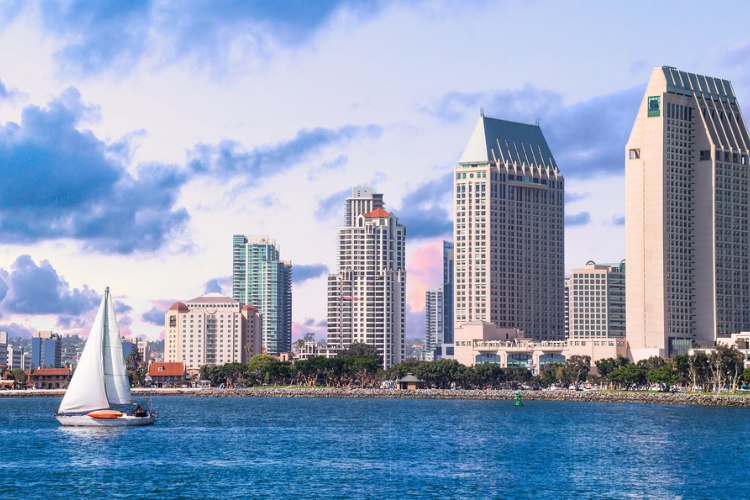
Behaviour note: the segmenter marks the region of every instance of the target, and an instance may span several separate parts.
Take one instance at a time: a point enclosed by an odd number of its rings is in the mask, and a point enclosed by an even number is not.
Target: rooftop
[[[190,300],[185,304],[217,304],[221,303],[228,304],[238,304],[238,301],[231,298],[218,293],[209,293]]]
[[[503,120],[487,117],[482,114],[479,119],[464,151],[459,161],[460,164],[477,163],[487,163],[497,161],[556,168],[555,161],[539,126]]]
[[[66,376],[70,375],[70,370],[67,368],[38,368],[32,371],[32,376]]]
[[[372,211],[364,214],[362,215],[366,218],[386,218],[390,216],[391,214],[383,209],[379,207]]]
[[[185,370],[183,363],[179,362],[153,362],[149,367],[148,375],[152,377],[180,377],[184,376]]]
[[[666,79],[668,92],[690,96],[694,94],[710,99],[714,99],[728,101],[734,103],[736,99],[731,83],[727,80],[681,71],[673,67],[667,66],[661,67]]]

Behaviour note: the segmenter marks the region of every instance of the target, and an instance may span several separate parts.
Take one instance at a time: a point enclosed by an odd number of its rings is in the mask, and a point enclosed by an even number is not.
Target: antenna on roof
[[[538,115],[535,122],[535,124],[538,128],[539,127],[540,121],[540,119]]]
[[[480,107],[480,117],[484,117],[485,115],[484,116],[484,112],[483,108]]]

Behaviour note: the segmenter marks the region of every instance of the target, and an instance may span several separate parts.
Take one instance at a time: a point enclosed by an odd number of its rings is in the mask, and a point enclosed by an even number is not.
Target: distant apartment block
[[[62,368],[62,339],[60,335],[49,331],[37,331],[32,334],[32,347],[31,360],[32,368]]]
[[[196,370],[205,365],[221,365],[233,362],[243,363],[248,361],[252,356],[261,352],[261,323],[257,308],[251,305],[242,305],[236,300],[215,293],[211,293],[185,302],[177,302],[170,307],[165,316],[165,349],[164,358],[167,363],[184,363],[187,370]]]
[[[353,343],[365,343],[375,346],[383,358],[383,366],[387,368],[400,362],[404,357],[405,305],[405,290],[406,282],[405,259],[406,227],[398,222],[397,216],[383,209],[383,195],[375,193],[368,187],[355,187],[350,198],[346,199],[345,224],[339,231],[338,257],[338,272],[328,276],[328,327],[327,346],[334,351],[342,351]]]
[[[522,329],[528,337],[538,340],[563,339],[564,305],[564,180],[539,126],[494,119],[481,115],[455,170],[455,212],[454,234],[455,256],[454,300],[455,326],[474,321],[489,322],[501,328]]]
[[[24,352],[23,348],[9,344],[7,346],[7,365],[8,369],[20,369],[25,370],[30,369],[29,362],[30,357],[28,353]]]
[[[570,278],[565,278],[564,281],[564,336],[567,340],[570,334],[570,289]]]
[[[438,287],[426,291],[425,298],[425,349],[433,351],[435,359],[446,358],[453,358],[453,287],[454,265],[454,246],[452,242],[443,241],[442,249],[443,265],[443,275],[442,282]]]
[[[151,353],[148,340],[144,339],[139,339],[133,336],[126,340],[133,344],[138,351],[141,359],[145,361],[149,361]]]
[[[445,325],[444,321],[445,317],[444,310],[444,295],[443,286],[441,285],[434,289],[426,290],[425,295],[425,350],[435,350],[438,345],[444,343],[444,337],[445,333],[444,329]]]
[[[453,283],[455,270],[454,267],[454,243],[447,241],[443,241],[443,281],[442,285],[443,297],[443,337],[441,341],[444,344],[453,344],[454,318],[454,303],[453,299],[454,293],[454,285]]]
[[[626,213],[627,339],[633,359],[637,360],[656,355],[664,357],[686,352],[694,342],[703,347],[712,347],[718,337],[750,330],[750,209],[748,164],[750,160],[750,137],[732,84],[726,80],[686,72],[664,65],[653,70],[625,149]]]
[[[599,264],[589,261],[585,266],[571,271],[569,290],[570,295],[569,304],[570,339],[621,338],[625,336],[626,328],[625,313],[626,307],[625,296],[626,292],[625,273],[625,263],[613,264]]]
[[[262,324],[262,347],[268,354],[277,355],[282,352],[290,352],[292,335],[292,262],[280,260],[280,252],[276,242],[264,236],[233,235],[233,298],[243,305],[251,304],[257,308],[261,316]]]
[[[9,349],[12,349],[8,341],[8,332],[0,332],[0,367],[11,368],[11,360],[12,356],[9,353]]]

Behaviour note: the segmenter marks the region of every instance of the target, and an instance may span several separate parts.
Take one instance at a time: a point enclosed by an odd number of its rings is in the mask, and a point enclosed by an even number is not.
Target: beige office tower
[[[399,363],[404,359],[405,301],[406,274],[405,267],[405,249],[406,229],[393,214],[383,210],[382,194],[373,193],[370,188],[356,187],[346,202],[345,226],[339,229],[338,258],[338,272],[328,276],[328,319],[327,344],[329,349],[338,352],[346,349],[353,343],[364,343],[375,346],[382,357],[384,369]]]
[[[475,320],[490,322],[499,327],[519,328],[525,331],[526,336],[540,340],[564,339],[564,181],[539,126],[488,118],[481,115],[455,171],[455,203],[454,242],[455,246],[454,319],[456,327]]]
[[[632,357],[637,360],[656,355],[665,357],[686,352],[693,342],[712,347],[717,336],[750,330],[748,251],[748,210],[750,138],[730,81],[688,73],[664,66],[653,71],[626,147],[626,221],[627,339]]]

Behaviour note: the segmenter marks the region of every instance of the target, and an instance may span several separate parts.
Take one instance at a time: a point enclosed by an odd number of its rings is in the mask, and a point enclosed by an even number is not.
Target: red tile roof
[[[251,304],[247,304],[242,307],[242,310],[251,310],[255,312],[259,311],[257,310],[259,309],[255,306]]]
[[[383,209],[379,207],[374,210],[370,212],[364,214],[362,215],[366,218],[386,218],[390,216],[391,214]]]
[[[169,309],[169,311],[189,311],[189,308],[182,302],[175,302]]]
[[[185,372],[184,364],[180,362],[153,362],[149,367],[149,376],[154,377],[183,377]]]
[[[67,368],[38,368],[33,371],[31,375],[35,377],[42,376],[66,376],[70,375],[70,370]]]

